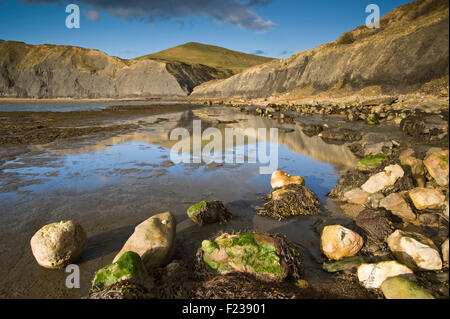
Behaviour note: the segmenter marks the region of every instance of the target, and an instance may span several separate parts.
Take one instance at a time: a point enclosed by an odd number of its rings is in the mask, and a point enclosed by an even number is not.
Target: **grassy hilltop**
[[[192,42],[191,42],[156,53],[147,55],[138,59],[147,58],[168,61],[176,61],[191,64],[201,64],[225,71],[230,69],[234,75],[250,67],[271,61],[274,59],[265,57],[238,52],[215,46]]]

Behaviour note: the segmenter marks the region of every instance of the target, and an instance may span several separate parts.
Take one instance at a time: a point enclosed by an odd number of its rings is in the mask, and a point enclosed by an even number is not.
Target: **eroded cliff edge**
[[[293,55],[290,59],[273,61],[269,63],[254,67],[225,80],[208,82],[196,87],[192,97],[219,98],[235,97],[260,98],[279,95],[303,96],[327,92],[331,93],[342,92],[350,93],[368,89],[377,94],[388,93],[406,93],[424,90],[431,94],[437,94],[444,89],[448,89],[449,61],[449,4],[447,0],[419,0],[395,9],[381,19],[381,27],[377,29],[370,29],[365,26],[361,26],[354,30],[344,34],[336,41]]]

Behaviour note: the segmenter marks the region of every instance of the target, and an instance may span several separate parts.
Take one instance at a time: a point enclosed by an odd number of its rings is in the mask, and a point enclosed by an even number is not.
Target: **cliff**
[[[375,89],[380,93],[406,93],[418,90],[435,82],[444,87],[448,85],[449,63],[449,2],[445,0],[420,0],[394,9],[380,20],[380,29],[370,29],[365,26],[361,26],[354,30],[344,34],[335,41],[304,52],[300,52],[285,60],[277,60],[247,69],[241,73],[225,80],[206,83],[195,88],[192,96],[217,98],[236,97],[260,98],[283,94],[298,95],[311,95],[320,93],[341,91],[352,92],[369,88]]]

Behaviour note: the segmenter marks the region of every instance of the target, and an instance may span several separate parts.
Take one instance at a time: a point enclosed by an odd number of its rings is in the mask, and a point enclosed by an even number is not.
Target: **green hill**
[[[147,55],[138,59],[146,58],[169,61],[176,61],[191,64],[201,64],[221,70],[231,70],[234,75],[250,67],[271,61],[273,58],[258,56],[230,50],[220,47],[191,42],[156,53]]]

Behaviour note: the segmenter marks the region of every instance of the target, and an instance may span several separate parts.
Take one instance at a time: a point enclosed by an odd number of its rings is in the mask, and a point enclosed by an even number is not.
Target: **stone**
[[[399,158],[402,165],[411,167],[411,172],[413,176],[423,176],[425,173],[425,167],[422,160],[416,158],[412,156],[408,156],[408,157]]]
[[[212,240],[203,240],[201,250],[203,254],[203,261],[212,269],[222,274],[234,272],[242,272],[252,274],[262,279],[281,281],[285,279],[288,275],[289,271],[287,264],[281,258],[281,251],[275,239],[266,234],[249,233],[231,234],[225,233]]]
[[[356,225],[362,229],[371,237],[377,240],[377,241],[384,242],[387,237],[392,234],[393,230],[392,231],[391,223],[386,213],[387,212],[368,209],[361,211],[355,220]]]
[[[443,150],[434,153],[427,157],[423,162],[429,173],[434,179],[438,185],[443,186],[447,186],[449,183],[449,150]]]
[[[420,214],[417,219],[418,223],[423,226],[436,227],[440,226],[439,225],[439,221],[440,217],[438,214],[434,213],[423,213],[425,214]]]
[[[130,280],[144,285],[151,286],[152,282],[149,277],[140,256],[136,253],[131,251],[127,251],[120,256],[115,262],[97,271],[92,284],[93,290],[101,290],[120,281],[126,281]]]
[[[209,224],[219,222],[226,222],[233,218],[233,216],[221,201],[203,201],[191,206],[187,211],[187,215],[192,221],[202,227],[205,224]]]
[[[366,171],[371,170],[381,165],[383,162],[387,157],[387,155],[382,153],[379,153],[379,154],[361,159],[358,161],[357,168],[362,171]]]
[[[46,268],[53,269],[63,268],[72,263],[76,262],[82,254],[86,239],[86,233],[80,224],[74,221],[71,220],[67,221],[63,221],[46,225],[36,232],[31,239],[30,243],[33,254],[38,264]]]
[[[337,261],[329,263],[323,263],[322,267],[325,271],[333,273],[333,272],[346,271],[351,270],[366,262],[363,256],[354,256],[352,257],[344,258],[344,259]]]
[[[350,257],[356,255],[362,247],[364,243],[363,239],[360,235],[355,232],[340,225],[330,225],[332,226],[327,226],[323,229],[321,237],[321,247],[323,254],[331,260],[339,260],[345,257]]]
[[[382,199],[386,197],[380,192],[378,192],[376,193],[370,194],[369,197],[368,197],[365,205],[369,208],[376,209],[380,207],[381,206],[379,206]]]
[[[401,264],[396,261],[381,261],[383,262],[368,264],[363,264],[359,266],[357,272],[358,278],[361,284],[366,288],[371,289],[376,288],[380,288],[382,284],[386,279],[397,276],[407,274],[413,274],[412,270],[406,266]]]
[[[381,285],[381,289],[386,299],[435,299],[427,290],[419,286],[417,283],[402,276],[397,276],[386,279]]]
[[[416,216],[406,201],[400,193],[394,193],[389,195],[380,201],[379,205],[389,211],[393,214],[401,218],[405,222],[412,222],[416,220]]]
[[[446,219],[448,222],[449,218],[449,194],[447,193],[446,199],[444,203],[443,208],[442,214]]]
[[[384,171],[378,173],[370,177],[361,187],[365,191],[372,194],[383,190],[390,186],[393,186],[398,179],[404,176],[404,172],[400,165],[394,164],[395,165],[390,165],[384,168]]]
[[[278,171],[273,172],[272,176],[271,177],[271,185],[273,189],[285,186],[292,184],[296,184],[300,185],[305,186],[305,181],[303,177],[299,176],[292,176],[284,172],[278,170]]]
[[[379,124],[379,120],[377,116],[374,114],[370,114],[369,116],[368,114],[367,120],[367,124],[372,125],[374,125]]]
[[[447,238],[444,242],[441,247],[443,261],[448,265],[449,263],[449,239]]]
[[[442,267],[442,261],[439,252],[433,242],[428,238],[419,233],[411,232],[406,232],[401,230],[397,230],[388,237],[386,241],[390,249],[397,259],[412,269],[431,270],[440,270]]]
[[[409,196],[415,207],[419,210],[426,210],[424,209],[437,210],[442,209],[444,205],[445,197],[439,190],[434,189],[417,187],[409,191]]]
[[[329,197],[337,199],[342,199],[344,194],[348,191],[363,184],[367,181],[367,176],[365,173],[358,170],[351,170],[346,173],[339,178],[335,186],[328,195]]]
[[[168,263],[174,251],[174,247],[176,228],[176,220],[170,212],[166,212],[151,217],[140,224],[136,227],[134,232],[127,241],[119,253],[115,257],[113,262],[116,262],[125,252],[132,251],[137,253],[141,258],[147,270],[157,267],[163,266]]]
[[[364,191],[360,188],[354,188],[344,194],[344,200],[349,203],[354,204],[364,205],[366,202],[370,194]]]

